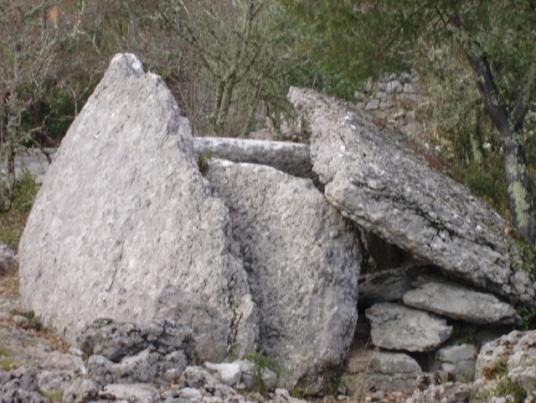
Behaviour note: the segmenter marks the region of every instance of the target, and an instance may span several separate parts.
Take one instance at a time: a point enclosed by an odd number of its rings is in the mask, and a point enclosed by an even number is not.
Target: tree
[[[0,154],[6,173],[5,194],[0,199],[0,208],[8,208],[16,181],[15,174],[15,155],[18,148],[33,141],[35,133],[42,129],[43,121],[39,122],[38,126],[29,126],[27,116],[29,109],[36,101],[42,97],[45,90],[48,72],[51,68],[54,58],[54,46],[56,42],[56,33],[53,22],[49,18],[49,4],[44,0],[35,6],[35,2],[14,2],[7,0],[0,0],[0,63]]]
[[[304,22],[305,31],[310,43],[323,45],[325,56],[316,52],[325,70],[339,72],[348,77],[361,78],[379,73],[393,71],[413,64],[416,51],[438,49],[463,56],[464,66],[472,71],[473,81],[486,112],[501,137],[504,170],[508,188],[509,201],[513,224],[519,233],[536,244],[536,222],[534,216],[534,196],[528,170],[524,133],[527,113],[534,107],[536,72],[536,0],[473,0],[469,1],[453,0],[344,0],[281,0],[290,12]],[[348,46],[351,52],[339,52],[341,46]]]
[[[287,81],[292,65],[292,53],[288,51],[289,42],[288,29],[280,19],[284,17],[277,2],[265,0],[161,0],[158,6],[160,17],[167,27],[174,29],[177,41],[184,40],[197,60],[196,64],[207,77],[204,81],[212,85],[214,94],[213,105],[209,114],[209,123],[214,133],[221,134],[228,132],[226,125],[231,111],[242,112],[241,127],[236,135],[245,136],[261,103],[272,117],[287,107],[285,97],[288,86]]]

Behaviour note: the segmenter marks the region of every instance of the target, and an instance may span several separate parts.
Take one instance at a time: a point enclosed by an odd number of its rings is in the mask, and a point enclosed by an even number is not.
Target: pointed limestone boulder
[[[172,287],[208,305],[223,327],[228,345],[218,351],[223,355],[230,348],[240,354],[253,350],[256,337],[256,312],[238,250],[231,240],[229,212],[222,201],[212,196],[208,184],[198,170],[189,123],[180,113],[175,100],[161,78],[145,71],[139,60],[132,54],[118,54],[112,61],[102,80],[65,136],[39,192],[22,238],[20,248],[22,301],[26,307],[34,310],[46,323],[71,336],[97,318],[106,317],[124,322],[152,321],[163,290]],[[192,328],[208,328],[202,324],[196,326],[194,315]],[[222,326],[217,326],[214,330],[221,334]],[[214,339],[223,339],[219,333]]]

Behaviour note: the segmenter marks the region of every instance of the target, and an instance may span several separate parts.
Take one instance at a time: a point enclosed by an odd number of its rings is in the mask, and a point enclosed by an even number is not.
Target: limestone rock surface
[[[380,302],[386,302],[401,301],[404,295],[412,289],[412,279],[410,275],[411,266],[405,266],[396,268],[372,272],[360,275],[358,283],[359,295],[359,302],[360,306],[368,306]]]
[[[289,388],[298,385],[314,388],[324,370],[342,364],[352,341],[357,315],[357,279],[359,272],[360,254],[353,229],[314,186],[311,180],[296,178],[270,167],[252,164],[240,164],[212,159],[206,176],[214,188],[215,194],[223,199],[231,212],[234,237],[240,245],[252,295],[259,309],[260,322],[259,345],[261,350],[285,369],[287,375],[282,379]]]
[[[307,89],[291,88],[288,98],[305,118],[311,130],[311,155],[314,170],[325,185],[325,195],[331,203],[365,229],[427,261],[432,262],[454,277],[465,279],[481,289],[500,294],[514,302],[522,301],[533,306],[536,302],[536,283],[527,272],[515,241],[505,236],[506,222],[481,200],[475,197],[463,186],[433,169],[424,162],[429,155],[418,158],[417,147],[404,136],[387,128],[378,127],[363,113],[343,102]]]
[[[500,300],[493,295],[473,290],[470,288],[452,282],[442,281],[438,279],[430,279],[420,278],[417,283],[419,287],[409,291],[404,295],[403,300],[405,304],[416,308],[425,310],[454,319],[477,324],[514,324],[517,319],[517,314],[515,308],[511,305]]]
[[[309,151],[309,146],[305,144],[289,142],[271,141],[233,138],[209,137],[196,137],[194,140],[194,150],[198,155],[209,159],[214,158],[227,160],[239,163],[241,162],[252,163],[271,166],[277,169],[292,175],[305,178],[313,178],[312,166]]]
[[[433,350],[441,345],[448,339],[452,332],[453,328],[447,324],[446,320],[426,312],[406,307],[402,305],[391,303],[379,303],[374,305],[366,310],[366,315],[371,324],[371,336],[372,342],[375,346],[392,350],[403,350],[411,352],[424,352]]]
[[[377,351],[363,348],[359,348],[352,351],[348,360],[348,365],[343,379],[352,392],[378,390],[386,392],[393,391],[414,391],[417,378],[422,372],[418,363],[411,357],[408,354]]]
[[[212,197],[207,183],[198,170],[189,123],[181,116],[177,104],[161,78],[145,71],[139,60],[130,53],[115,56],[101,81],[65,136],[38,194],[21,241],[20,252],[21,291],[24,305],[33,310],[48,324],[72,337],[87,324],[100,317],[126,321],[150,321],[154,316],[158,297],[166,286],[172,286],[201,296],[207,305],[218,310],[231,334],[236,334],[242,320],[247,321],[239,312],[247,312],[240,307],[251,302],[245,271],[230,238],[229,212],[221,201]],[[241,346],[240,350],[250,350],[254,346]],[[235,340],[230,336],[229,345],[235,345]]]
[[[436,360],[438,364],[439,370],[447,373],[454,374],[458,380],[466,382],[474,379],[475,363],[477,354],[477,350],[475,346],[470,344],[464,344],[462,345],[456,345],[444,347],[438,350],[436,354]]]

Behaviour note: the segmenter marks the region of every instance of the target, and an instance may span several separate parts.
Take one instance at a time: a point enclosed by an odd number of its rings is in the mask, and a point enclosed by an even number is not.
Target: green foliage
[[[517,312],[522,319],[523,323],[522,327],[524,331],[536,329],[536,307],[520,305],[516,307]]]
[[[512,381],[509,377],[505,376],[499,380],[497,384],[493,389],[481,391],[477,393],[473,396],[471,401],[485,403],[490,401],[494,398],[503,397],[510,397],[514,400],[507,400],[509,401],[513,401],[513,403],[524,403],[527,396],[527,394],[523,387],[519,384]]]
[[[344,390],[346,389],[346,385],[343,379],[340,375],[330,375],[332,376],[328,376],[327,381],[326,388],[327,388],[326,392],[328,392],[326,394],[332,395],[336,395],[340,394],[341,389]]]
[[[28,324],[24,326],[28,330],[43,331],[47,330],[41,321],[35,314],[34,310],[22,310],[18,308],[14,308],[9,312],[13,315],[16,315],[24,317],[28,320]]]
[[[53,390],[40,390],[39,393],[44,397],[50,401],[53,402],[58,402],[62,401],[63,395],[63,391],[61,390],[51,389]]]
[[[305,399],[305,395],[304,392],[298,389],[294,389],[290,391],[291,398],[292,397],[297,399],[304,400]]]
[[[282,372],[281,367],[273,360],[258,352],[253,352],[247,354],[244,358],[247,360],[252,361],[254,364],[252,375],[252,390],[264,396],[268,395],[268,390],[263,378],[263,375],[267,369],[275,373],[277,381],[278,383]]]
[[[487,379],[497,379],[502,378],[506,376],[508,372],[507,362],[505,358],[499,358],[490,366],[482,369],[483,376]]]
[[[37,192],[37,185],[32,175],[28,171],[14,184],[14,189],[13,198],[10,203],[8,211],[0,211],[0,242],[4,243],[12,249],[17,250],[19,241],[23,231],[27,216],[31,208]]]
[[[519,383],[513,382],[510,378],[506,377],[499,382],[495,389],[495,396],[500,397],[512,396],[515,403],[524,403],[527,396],[527,394],[523,387]]]
[[[212,158],[212,154],[204,155],[199,154],[197,158],[197,164],[200,171],[203,176],[207,174],[209,167],[209,162]]]
[[[16,182],[14,189],[14,197],[12,202],[11,209],[17,212],[26,213],[30,211],[38,189],[35,180],[30,172],[26,171],[22,177]]]
[[[480,197],[498,212],[505,217],[509,217],[509,207],[507,187],[501,162],[499,156],[495,154],[489,154],[479,162],[474,161],[467,164],[460,163],[456,161],[451,161],[450,168],[451,175],[459,181],[464,184],[476,195]]]

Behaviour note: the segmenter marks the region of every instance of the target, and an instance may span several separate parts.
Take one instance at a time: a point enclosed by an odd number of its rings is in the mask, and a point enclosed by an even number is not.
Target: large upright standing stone
[[[32,309],[48,323],[72,336],[86,324],[101,316],[122,321],[142,321],[154,319],[157,300],[163,289],[171,286],[197,296],[219,312],[226,325],[230,344],[240,340],[239,352],[252,350],[256,331],[250,319],[255,312],[242,264],[231,241],[229,213],[222,201],[213,197],[196,164],[189,123],[180,114],[176,103],[162,79],[145,71],[135,55],[121,54],[114,57],[104,77],[67,133],[49,170],[31,213],[20,246],[22,298],[25,306]]]
[[[465,187],[433,169],[418,158],[408,139],[392,130],[377,126],[363,114],[345,103],[310,90],[291,88],[288,99],[306,116],[312,133],[310,150],[314,170],[325,185],[325,195],[341,212],[369,231],[425,260],[434,263],[452,276],[466,280],[478,287],[501,295],[515,302],[521,302],[536,305],[536,282],[526,269],[515,241],[505,236],[506,222],[482,201],[473,196]]]
[[[240,245],[253,297],[259,309],[260,325],[259,348],[284,368],[283,384],[290,388],[297,386],[311,392],[318,392],[324,371],[342,366],[353,338],[357,315],[357,278],[359,273],[360,255],[353,227],[326,201],[311,180],[296,178],[270,167],[265,166],[216,160],[210,162],[207,176],[217,194],[225,201],[231,212],[234,236]]]

